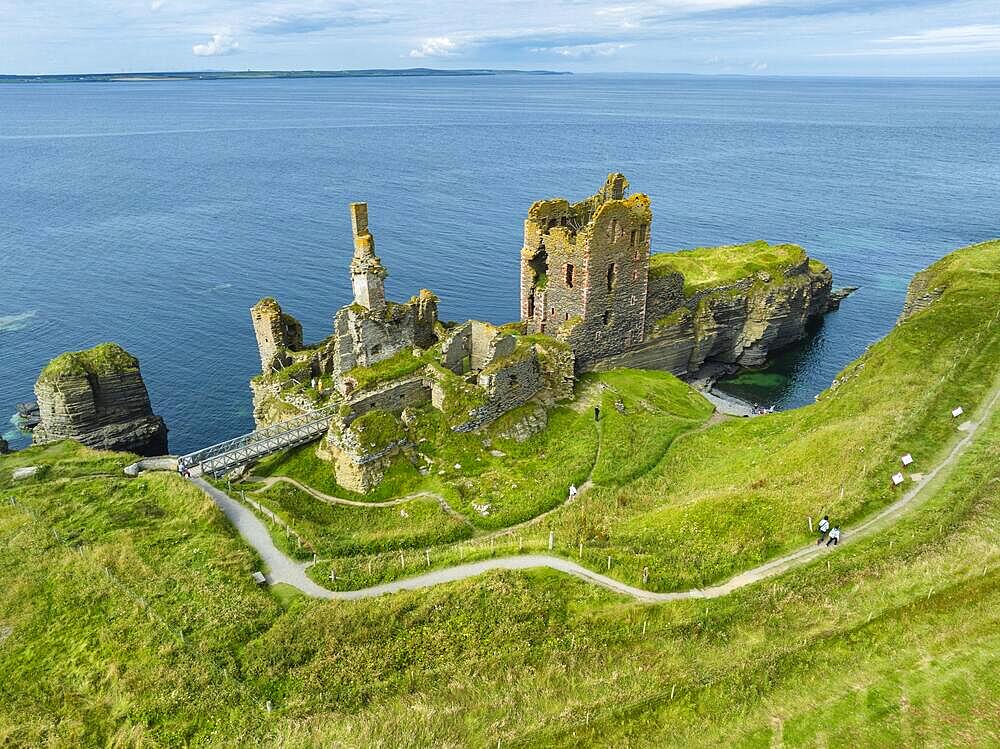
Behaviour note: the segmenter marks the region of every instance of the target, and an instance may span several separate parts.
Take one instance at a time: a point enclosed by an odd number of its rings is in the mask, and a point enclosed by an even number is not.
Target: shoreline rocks
[[[134,452],[148,457],[167,453],[167,428],[161,416],[153,414],[147,390],[140,372],[138,360],[116,344],[106,343],[85,351],[65,353],[53,360],[41,373],[34,387],[39,407],[40,421],[33,433],[33,443],[39,445],[66,439],[74,440],[96,449]]]

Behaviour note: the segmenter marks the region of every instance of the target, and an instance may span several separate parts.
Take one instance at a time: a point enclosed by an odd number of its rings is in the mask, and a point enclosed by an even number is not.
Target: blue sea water
[[[620,170],[653,199],[653,251],[765,239],[800,243],[834,270],[836,284],[862,287],[802,346],[783,357],[767,377],[741,386],[756,399],[784,407],[809,402],[841,368],[892,327],[911,275],[952,249],[1000,235],[1000,79],[814,79],[580,75],[563,77],[357,79],[13,85],[0,86],[0,430],[13,437],[7,421],[49,358],[113,339],[138,356],[156,410],[168,420],[172,450],[186,451],[242,432],[252,426],[248,381],[259,366],[247,309],[261,296],[272,295],[303,321],[308,340],[326,336],[335,310],[349,301],[349,201],[368,201],[378,251],[389,268],[388,293],[400,300],[427,286],[440,295],[443,318],[506,321],[518,317],[518,262],[524,214],[535,199],[552,196],[580,199],[597,189],[609,171]]]

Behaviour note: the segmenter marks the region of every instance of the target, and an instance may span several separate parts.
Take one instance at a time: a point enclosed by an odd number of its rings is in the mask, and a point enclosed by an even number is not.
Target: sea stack
[[[51,361],[40,375],[34,387],[40,411],[40,422],[33,432],[33,444],[42,444],[70,438],[94,449],[134,452],[148,457],[167,453],[167,428],[162,418],[153,414],[147,390],[140,372],[138,360],[115,343],[105,343],[85,351],[64,353]]]

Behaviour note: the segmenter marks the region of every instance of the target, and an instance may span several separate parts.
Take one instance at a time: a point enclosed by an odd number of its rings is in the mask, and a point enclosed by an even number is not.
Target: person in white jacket
[[[824,515],[820,521],[818,527],[819,533],[819,537],[817,541],[817,545],[822,544],[830,528],[830,524],[828,515]]]
[[[826,546],[830,546],[832,543],[834,546],[838,545],[839,540],[841,533],[839,527],[835,527],[830,531],[829,538],[827,541]]]

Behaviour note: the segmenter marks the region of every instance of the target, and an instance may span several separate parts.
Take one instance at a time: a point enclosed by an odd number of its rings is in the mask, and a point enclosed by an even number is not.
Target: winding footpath
[[[332,591],[315,583],[305,572],[311,563],[295,562],[275,547],[266,527],[251,510],[200,478],[190,478],[192,482],[213,499],[240,534],[257,552],[269,570],[268,583],[287,583],[311,597],[341,600],[358,600],[406,590],[415,590],[474,577],[492,570],[520,570],[545,567],[567,573],[587,582],[645,603],[657,603],[690,599],[705,599],[721,597],[741,588],[807,563],[821,554],[831,552],[824,546],[811,544],[742,573],[719,585],[679,592],[657,593],[638,588],[593,571],[567,559],[548,555],[520,555],[490,559],[453,566],[375,586],[352,591]],[[953,465],[972,442],[974,437],[1000,401],[1000,388],[996,388],[984,403],[979,420],[965,422],[958,427],[963,434],[945,459],[895,502],[846,533],[841,545],[866,537],[894,521],[908,509],[917,504],[916,500],[941,472]],[[413,498],[409,497],[388,503],[394,505]],[[379,506],[360,502],[364,506]]]
[[[339,505],[358,508],[386,508],[400,505],[422,498],[435,500],[446,514],[450,515],[468,525],[473,525],[466,516],[453,508],[442,495],[434,492],[425,491],[402,496],[391,500],[378,502],[368,502],[348,499],[322,493],[290,477],[282,476],[263,477],[251,476],[248,480],[255,483],[261,483],[262,487],[252,492],[254,494],[261,493],[278,483],[287,483],[325,503],[333,505]]]

